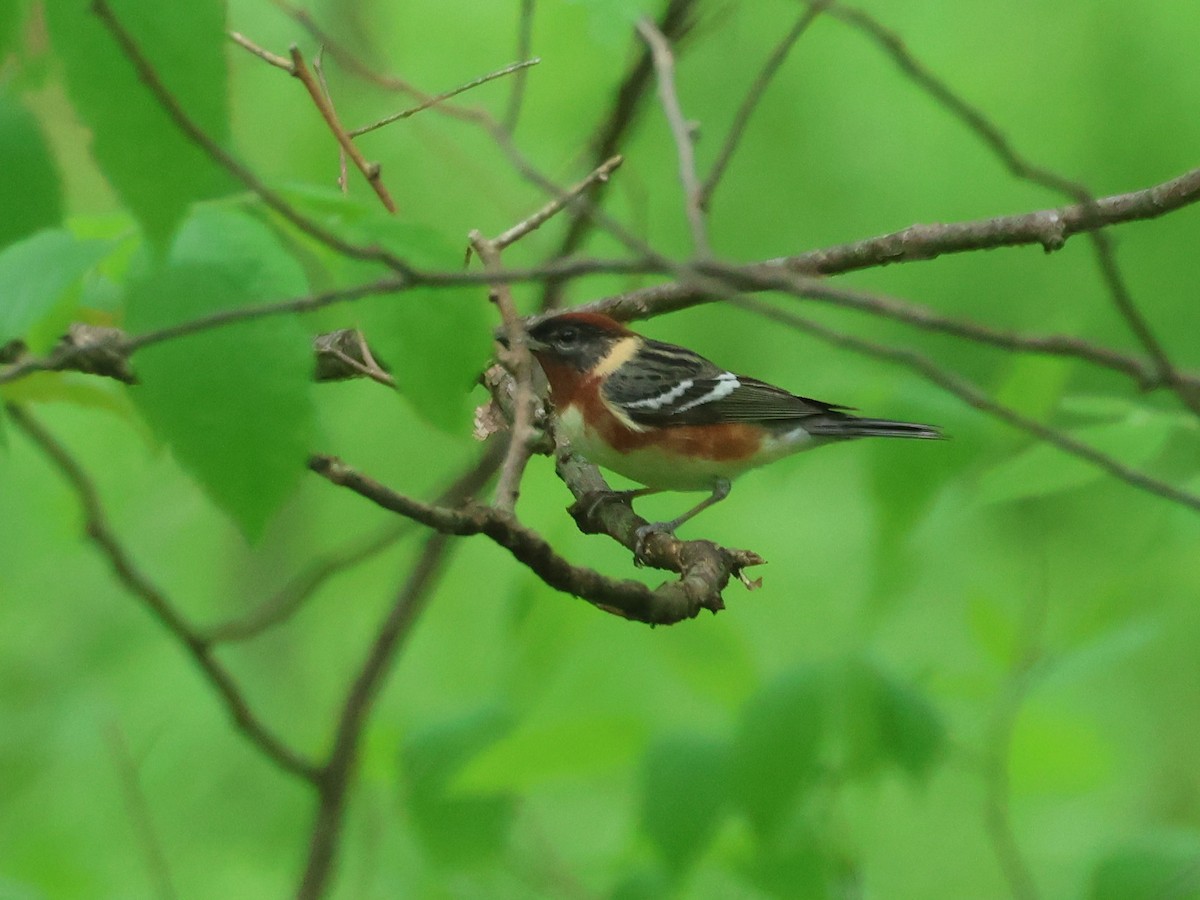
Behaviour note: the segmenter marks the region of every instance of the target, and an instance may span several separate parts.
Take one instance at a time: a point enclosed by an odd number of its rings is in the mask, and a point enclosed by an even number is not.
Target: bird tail
[[[929,425],[899,421],[858,417],[845,415],[835,417],[827,415],[812,418],[804,421],[804,427],[810,434],[823,436],[848,438],[859,437],[887,437],[929,439],[939,439],[945,436],[936,428]]]

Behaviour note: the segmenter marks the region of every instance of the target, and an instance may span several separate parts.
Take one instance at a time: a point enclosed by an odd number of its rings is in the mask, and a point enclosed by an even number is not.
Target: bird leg
[[[624,503],[628,504],[635,498],[658,492],[652,487],[618,491],[606,490],[590,491],[580,496],[568,511],[584,533],[595,533],[598,529],[589,523],[604,504],[611,502]]]
[[[660,532],[673,534],[679,526],[711,506],[723,500],[729,495],[731,488],[731,480],[724,478],[719,478],[714,481],[711,495],[681,515],[671,520],[650,523],[637,529],[635,553],[638,558],[642,558],[645,542],[651,534]],[[641,495],[637,491],[629,493]],[[649,492],[648,488],[641,492]]]

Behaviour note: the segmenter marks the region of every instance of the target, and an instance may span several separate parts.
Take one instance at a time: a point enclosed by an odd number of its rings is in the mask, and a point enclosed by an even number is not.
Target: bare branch
[[[532,36],[535,5],[535,0],[521,0],[519,18],[516,56],[519,60],[529,58],[532,50]],[[503,119],[503,128],[511,134],[515,132],[523,103],[527,72],[522,70],[515,74],[506,112]]]
[[[832,275],[898,263],[931,260],[945,254],[1026,245],[1040,245],[1048,251],[1060,249],[1071,236],[1126,222],[1152,219],[1200,201],[1200,167],[1166,182],[1140,190],[1098,199],[1092,204],[1078,204],[1026,213],[956,223],[916,224],[896,232],[745,266],[745,273],[767,275],[774,269],[802,275]],[[603,313],[627,322],[722,299],[691,282],[670,282],[595,300],[579,308]]]
[[[173,900],[177,895],[165,853],[154,823],[150,807],[143,791],[137,765],[124,734],[119,725],[115,721],[107,728],[111,756],[118,775],[126,806],[144,855],[156,896],[162,900]]]
[[[841,333],[808,319],[774,308],[759,300],[744,298],[732,301],[736,305],[812,335],[828,343],[869,356],[890,361],[910,369],[973,407],[1089,463],[1129,485],[1200,512],[1200,496],[1168,484],[1136,470],[1065,433],[1036,421],[993,399],[969,382],[940,367],[926,357],[912,351],[894,348]]]
[[[323,48],[319,48],[313,59],[313,70],[317,78],[323,98],[333,108],[332,96],[328,84],[323,64]],[[344,148],[339,145],[339,172],[337,182],[339,188],[343,194],[347,194],[349,189],[349,182],[347,166],[347,156]]]
[[[348,242],[298,211],[279,194],[265,185],[252,171],[226,151],[187,114],[167,88],[136,42],[111,10],[106,0],[92,0],[92,10],[108,29],[138,73],[139,77],[178,128],[217,163],[258,197],[267,206],[304,233],[347,257],[382,264],[402,275],[413,271],[406,262],[385,250],[375,247],[361,247]]]
[[[390,213],[396,213],[395,204],[382,180],[381,165],[377,162],[368,162],[342,125],[332,104],[324,94],[319,83],[310,70],[299,48],[294,44],[288,49],[293,64],[292,75],[300,80],[343,151],[372,187],[381,202]]]
[[[828,4],[830,0],[822,0],[812,3],[800,16],[771,54],[748,91],[735,115],[725,140],[699,192],[699,207],[707,212],[713,195],[746,131],[749,121],[771,82],[781,67],[793,47],[807,30],[809,26]]]
[[[417,105],[385,117],[375,122],[355,129],[349,132],[351,137],[357,137],[416,114],[481,85],[513,73],[519,73],[541,62],[537,57],[513,63],[443,93],[427,97]]]
[[[346,798],[363,727],[394,658],[428,600],[446,564],[446,557],[453,544],[447,534],[435,533],[426,540],[425,547],[372,645],[365,664],[353,683],[340,713],[334,747],[318,785],[319,801],[304,871],[295,896],[301,900],[323,896],[333,869],[340,838]]]
[[[297,898],[315,898],[322,896],[331,876],[340,839],[347,792],[350,788],[362,732],[384,681],[405,641],[430,598],[454,545],[446,534],[436,533],[429,538],[370,647],[359,671],[348,690],[340,711],[329,756],[321,771],[318,786],[318,808],[310,837],[309,850]],[[441,495],[440,503],[458,504],[483,487],[495,472],[504,449],[500,441],[487,448],[481,458]]]
[[[12,422],[32,441],[59,472],[75,493],[83,513],[86,534],[105,558],[119,583],[136,597],[186,651],[202,674],[216,691],[238,729],[267,757],[283,770],[302,779],[315,783],[319,771],[265,727],[253,712],[235,680],[213,656],[211,647],[196,630],[192,628],[165,595],[137,567],[110,527],[95,485],[74,458],[54,436],[22,408],[13,404],[6,404],[5,408]]]
[[[519,494],[520,483],[537,435],[533,427],[536,399],[533,383],[534,363],[526,342],[524,330],[508,284],[495,284],[489,294],[500,312],[508,357],[506,364],[516,383],[511,428],[512,437],[501,470],[495,496],[496,508],[512,514]],[[471,245],[489,272],[498,272],[502,267],[499,251],[495,243],[484,238],[480,232],[474,231],[470,236]]]
[[[654,70],[650,49],[646,47],[620,84],[609,108],[608,116],[600,125],[591,141],[594,166],[617,154],[637,118]],[[560,259],[575,253],[583,244],[595,223],[587,212],[598,200],[602,183],[597,182],[584,196],[585,204],[573,215],[553,258]],[[658,29],[668,41],[677,45],[692,29],[692,12],[698,0],[669,0],[658,24]],[[553,279],[546,282],[539,306],[544,312],[561,305],[564,283]]]
[[[1119,372],[1134,379],[1142,391],[1164,386],[1157,369],[1150,361],[1069,335],[1022,334],[944,315],[924,306],[886,296],[834,285],[827,280],[796,275],[778,270],[768,273],[758,270],[749,275],[745,269],[715,264],[708,265],[708,271],[720,278],[730,290],[751,291],[775,290],[789,293],[798,298],[812,300],[859,311],[935,333],[940,333],[1017,352],[1070,357]],[[1177,372],[1173,376],[1182,383],[1200,388],[1200,376]]]
[[[585,178],[571,187],[560,196],[553,199],[533,214],[504,232],[492,240],[497,250],[501,251],[538,228],[572,202],[583,195],[595,185],[605,183],[611,175],[624,161],[622,156],[616,155],[605,161]]]
[[[1074,198],[1086,211],[1095,211],[1096,201],[1091,191],[1084,185],[1030,162],[1020,155],[1001,131],[981,110],[967,102],[909,52],[900,37],[884,27],[868,13],[839,3],[829,5],[829,14],[852,25],[875,40],[909,78],[981,138],[1014,176]],[[1101,271],[1115,307],[1156,365],[1160,382],[1173,386],[1181,401],[1196,414],[1200,416],[1200,394],[1181,385],[1165,350],[1134,301],[1116,262],[1115,252],[1107,235],[1093,228],[1089,233]]]
[[[293,65],[289,59],[270,52],[253,42],[237,31],[229,31],[228,35],[230,39],[249,52],[271,65],[293,74]]]
[[[328,554],[323,558],[315,560],[285,583],[280,589],[247,614],[213,625],[204,633],[204,640],[211,644],[249,641],[274,628],[287,622],[330,579],[374,557],[392,547],[413,530],[412,522],[393,523]]]
[[[674,58],[668,41],[649,18],[641,18],[636,27],[649,47],[657,76],[660,100],[677,149],[679,174],[684,194],[686,214],[692,236],[694,253],[701,257],[711,256],[702,206],[701,188],[697,177],[692,130],[683,115],[676,90],[674,74]]]
[[[683,578],[651,589],[637,582],[611,579],[589,569],[574,566],[558,555],[544,538],[501,510],[475,505],[453,508],[424,504],[397,493],[359,473],[333,457],[315,456],[310,461],[310,469],[333,483],[350,489],[373,502],[443,533],[463,536],[483,534],[504,548],[551,587],[579,597],[605,611],[647,624],[670,624],[696,616],[701,608],[716,611],[725,607],[720,594],[731,575],[737,575],[743,568],[763,562],[757,555],[746,551],[725,550],[705,541],[680,542],[668,535],[654,535],[646,542],[648,564],[670,568],[669,562],[681,566]],[[682,547],[677,559],[667,560],[659,548],[667,543]],[[636,542],[634,521],[645,522],[631,513],[629,543]]]

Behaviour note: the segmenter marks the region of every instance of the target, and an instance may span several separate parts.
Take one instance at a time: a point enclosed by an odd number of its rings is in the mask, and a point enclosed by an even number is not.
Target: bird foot
[[[603,528],[596,521],[595,517],[600,513],[601,507],[608,503],[613,502],[629,505],[631,500],[638,496],[639,492],[635,490],[612,491],[608,490],[589,491],[582,495],[568,508],[568,512],[576,522],[582,532],[589,534],[602,532]]]
[[[639,567],[648,564],[645,554],[647,542],[652,535],[659,534],[666,534],[673,537],[676,523],[659,521],[647,524],[638,528],[635,533],[634,561]]]

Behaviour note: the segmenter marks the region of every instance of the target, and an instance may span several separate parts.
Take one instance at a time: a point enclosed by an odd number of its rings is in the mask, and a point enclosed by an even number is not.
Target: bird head
[[[611,318],[593,313],[563,313],[543,319],[528,329],[528,346],[544,368],[565,367],[580,373],[593,371],[612,351],[616,345],[634,336],[632,332]]]

